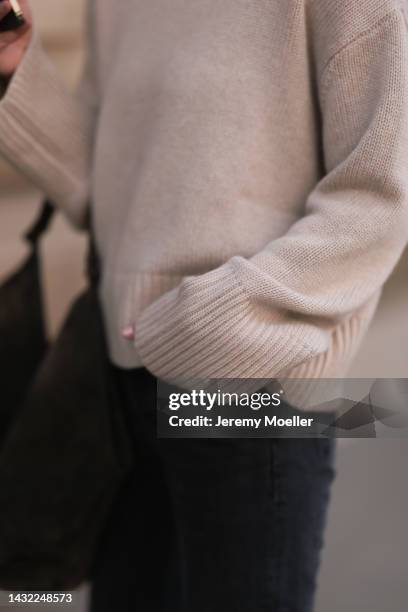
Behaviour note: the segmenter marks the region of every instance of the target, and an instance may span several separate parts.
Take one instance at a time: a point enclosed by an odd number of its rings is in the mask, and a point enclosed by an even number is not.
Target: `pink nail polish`
[[[134,337],[134,330],[132,326],[126,326],[122,331],[122,333],[123,337],[129,340],[132,340]]]

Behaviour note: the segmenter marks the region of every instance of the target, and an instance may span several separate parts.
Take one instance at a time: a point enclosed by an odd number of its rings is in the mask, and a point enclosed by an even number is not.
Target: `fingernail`
[[[126,326],[122,331],[122,333],[123,337],[129,340],[135,339],[134,338],[134,331],[133,326]]]

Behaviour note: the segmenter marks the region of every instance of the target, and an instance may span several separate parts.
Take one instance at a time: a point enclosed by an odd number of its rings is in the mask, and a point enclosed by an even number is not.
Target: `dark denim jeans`
[[[91,612],[278,612],[308,612],[312,609],[330,489],[334,474],[334,441],[327,439],[158,439],[156,435],[155,379],[145,370],[115,370],[134,441],[135,467],[117,499],[103,537],[95,565],[91,595]]]

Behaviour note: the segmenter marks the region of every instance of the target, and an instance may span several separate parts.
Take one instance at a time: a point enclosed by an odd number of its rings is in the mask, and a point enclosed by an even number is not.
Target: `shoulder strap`
[[[25,232],[24,237],[27,241],[31,243],[32,247],[36,248],[40,239],[48,229],[50,223],[56,211],[55,207],[49,200],[45,200],[37,217],[27,232]],[[88,280],[91,286],[96,287],[98,284],[100,277],[100,269],[99,258],[93,234],[92,223],[92,218],[90,220],[88,247],[86,266],[86,272]]]
[[[39,214],[32,225],[26,233],[25,231],[24,238],[34,247],[36,247],[40,238],[47,230],[50,222],[55,212],[54,206],[47,200],[45,200],[42,205]]]
[[[89,236],[88,247],[87,259],[86,272],[88,280],[91,286],[95,288],[99,284],[100,276],[100,266],[99,259],[94,238],[92,231]]]
[[[89,206],[88,211],[88,230],[89,234],[88,239],[88,246],[87,259],[86,272],[89,283],[91,287],[96,288],[98,285],[100,280],[101,272],[100,260],[97,248],[96,243],[93,225],[93,221],[92,206]]]

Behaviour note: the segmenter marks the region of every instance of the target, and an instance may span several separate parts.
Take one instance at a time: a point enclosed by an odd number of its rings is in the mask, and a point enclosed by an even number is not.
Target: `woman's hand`
[[[0,32],[0,77],[7,79],[11,77],[18,67],[23,57],[31,38],[32,32],[32,14],[27,0],[19,0],[20,5],[24,15],[25,23],[14,31]],[[9,0],[2,0],[0,3],[0,20],[4,18],[11,10],[11,6]]]

